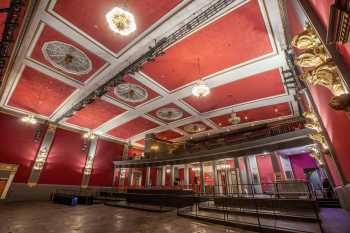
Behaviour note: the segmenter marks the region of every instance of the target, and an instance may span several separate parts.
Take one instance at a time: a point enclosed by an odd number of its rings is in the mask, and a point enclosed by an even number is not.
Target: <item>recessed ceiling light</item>
[[[116,7],[109,11],[106,15],[106,19],[111,30],[121,35],[126,36],[135,31],[136,29],[136,23],[133,15],[129,12],[117,7]]]

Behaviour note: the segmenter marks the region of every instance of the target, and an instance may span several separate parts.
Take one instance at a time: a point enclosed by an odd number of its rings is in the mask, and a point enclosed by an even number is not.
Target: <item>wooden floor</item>
[[[0,217],[1,221],[0,228],[0,233],[112,233],[116,232],[125,233],[221,233],[225,232],[234,233],[249,233],[247,231],[198,222],[185,218],[177,217],[175,212],[160,213],[156,213],[120,208],[106,206],[101,204],[90,206],[80,206],[72,207],[44,202],[18,202],[16,203],[0,204]]]
[[[17,202],[13,203],[0,203],[0,233],[112,233],[116,232],[125,233],[220,233],[224,232],[235,233],[249,233],[246,231],[212,224],[208,224],[189,219],[176,216],[176,212],[157,213],[107,206],[101,204],[89,206],[79,206],[73,207],[56,204],[49,202]],[[350,214],[342,209],[322,209],[320,213],[325,233],[350,233]]]

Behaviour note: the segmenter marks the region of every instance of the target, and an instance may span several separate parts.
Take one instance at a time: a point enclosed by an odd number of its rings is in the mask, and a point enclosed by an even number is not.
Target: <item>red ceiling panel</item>
[[[143,132],[149,130],[158,126],[159,125],[149,120],[142,117],[138,117],[126,123],[119,126],[118,126],[107,133],[109,135],[124,139],[127,139],[133,136]]]
[[[145,143],[145,140],[143,139],[140,140],[135,142],[142,145],[146,144]]]
[[[257,1],[254,0],[240,7],[227,15],[207,26],[176,44],[167,50],[165,55],[157,58],[155,62],[146,64],[143,68],[144,72],[155,80],[169,90],[173,90],[198,79],[209,75],[238,64],[272,52],[272,49],[262,16]],[[251,19],[254,15],[254,20]]]
[[[66,122],[87,128],[93,129],[96,128],[105,122],[122,113],[126,111],[126,110],[107,102],[100,99],[96,99],[92,104],[86,106],[85,108],[78,112]]]
[[[262,73],[240,80],[224,85],[211,89],[211,93],[205,97],[199,98],[192,96],[187,97],[184,100],[200,112],[205,112],[210,111],[224,107],[254,100],[277,95],[282,94],[285,92],[282,81],[280,75],[279,70],[276,69]]]
[[[49,116],[53,113],[66,98],[70,96],[75,89],[75,88],[55,79],[49,77],[27,66],[23,71],[20,79],[9,101],[8,105],[29,111],[38,114]]]
[[[238,115],[241,119],[241,123],[253,122],[275,118],[283,116],[287,116],[291,114],[290,108],[288,103],[281,103],[283,104],[278,104],[269,106],[261,107],[253,109],[237,112],[237,117]],[[226,126],[231,125],[228,121],[230,114],[219,116],[210,119],[216,123],[218,125],[223,127]]]
[[[97,5],[95,0],[76,0],[72,1],[62,0],[58,0],[54,8],[54,11],[100,43],[115,52],[119,51],[134,39],[181,2],[181,0],[168,0],[164,1],[154,0],[122,0],[118,1],[112,0],[100,0]],[[119,7],[125,9],[134,15],[137,27],[136,31],[127,36],[121,36],[113,32],[109,27],[105,17],[108,12],[115,7]]]
[[[160,132],[155,135],[158,138],[164,140],[170,140],[178,138],[184,136],[172,130],[165,130],[167,131]]]
[[[204,124],[202,125],[206,126],[206,130],[205,130],[201,132],[198,133],[201,133],[207,131],[211,129],[211,127],[210,127],[201,121],[196,121],[198,122],[192,122],[192,123],[181,126],[179,128],[184,131],[191,134],[191,133],[186,131],[184,128],[188,125],[195,124],[199,123],[200,124]],[[193,132],[192,134],[194,134]]]
[[[160,107],[148,113],[149,114],[153,116],[162,121],[166,122],[170,122],[175,121],[186,118],[190,116],[191,116],[191,115],[179,107],[175,104],[174,103],[170,103],[170,104]],[[156,112],[160,109],[162,109],[163,108],[175,108],[181,110],[183,112],[183,116],[181,118],[174,120],[167,120],[161,119],[157,116]]]
[[[158,94],[151,89],[139,82],[131,77],[127,75],[122,79],[126,82],[136,84],[140,86],[146,90],[148,94],[148,98],[141,102],[126,102],[114,94],[114,89],[112,89],[106,94],[130,106],[135,107],[142,104],[159,96]]]
[[[48,26],[45,26],[37,42],[31,55],[32,58],[42,63],[60,71],[73,78],[82,82],[86,81],[92,75],[106,63],[104,61],[96,55],[92,53],[85,49],[77,43],[69,39],[60,33]],[[80,75],[76,75],[69,73],[67,73],[60,69],[56,68],[48,61],[45,58],[42,51],[42,48],[45,42],[49,42],[52,41],[57,41],[66,43],[75,47],[84,52],[91,61],[92,65],[92,69],[88,74]]]

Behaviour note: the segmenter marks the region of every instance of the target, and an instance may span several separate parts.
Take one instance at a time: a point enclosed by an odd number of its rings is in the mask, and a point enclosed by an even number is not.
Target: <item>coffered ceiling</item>
[[[123,82],[73,115],[58,122],[69,127],[86,130],[114,139],[139,145],[144,143],[143,139],[147,133],[155,133],[159,138],[169,140],[181,140],[187,137],[194,137],[278,119],[298,114],[298,109],[293,96],[294,91],[285,89],[282,69],[287,69],[284,54],[284,41],[282,25],[277,1],[269,0],[235,0],[207,23],[167,48],[162,56],[144,64],[140,71],[123,76]],[[1,99],[1,107],[23,114],[33,114],[39,118],[57,122],[75,104],[97,88],[102,85],[143,54],[157,41],[170,34],[211,5],[215,1],[207,0],[169,0],[165,1],[151,0],[126,0],[122,1],[106,0],[77,0],[73,1],[57,0],[42,0],[30,24]],[[131,13],[135,17],[136,30],[128,35],[121,35],[111,30],[106,19],[106,14],[115,7],[119,7]],[[201,98],[193,97],[191,90],[200,78],[211,89],[210,95]],[[229,123],[230,114],[234,111],[241,119],[241,123],[233,126]]]

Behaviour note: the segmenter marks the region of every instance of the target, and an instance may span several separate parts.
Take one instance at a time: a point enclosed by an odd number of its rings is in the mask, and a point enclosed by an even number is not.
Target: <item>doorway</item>
[[[18,168],[18,165],[14,164],[10,164],[0,163],[0,199],[5,199],[10,187],[12,183]]]

